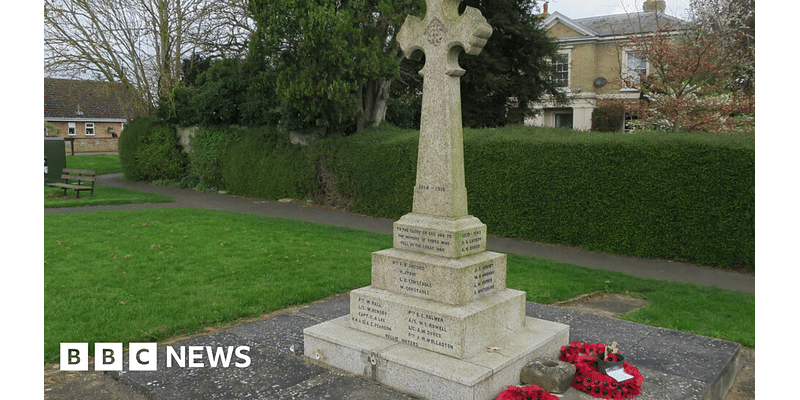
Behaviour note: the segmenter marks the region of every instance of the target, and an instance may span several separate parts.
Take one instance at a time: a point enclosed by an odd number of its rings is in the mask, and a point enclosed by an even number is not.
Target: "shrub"
[[[331,169],[335,172],[338,189],[342,195],[350,199],[353,211],[373,216],[396,219],[412,210],[413,190],[416,178],[416,165],[419,136],[419,131],[399,129],[385,123],[379,127],[366,130],[354,135],[336,139],[340,142],[335,154],[330,161]]]
[[[195,132],[190,141],[189,162],[189,172],[190,176],[196,177],[199,183],[208,187],[221,188],[225,188],[222,172],[222,159],[228,147],[239,137],[241,129],[233,127],[199,127]]]
[[[597,107],[592,114],[592,131],[599,132],[614,132],[621,131],[624,121],[624,111],[618,108],[608,107]]]
[[[119,141],[120,161],[125,179],[133,181],[175,180],[185,176],[187,160],[186,154],[182,151],[174,127],[158,122],[154,117],[139,117],[127,125]]]
[[[290,198],[298,199],[305,198],[312,192],[315,179],[313,165],[307,148],[292,145],[286,136],[276,128],[251,128],[241,132],[239,139],[232,143],[224,153],[221,164],[222,180],[231,192],[252,197],[271,199]]]
[[[491,234],[540,242],[577,246],[594,251],[643,257],[659,257],[716,266],[754,266],[755,237],[754,232],[754,142],[752,134],[728,135],[658,133],[624,134],[600,134],[516,126],[499,129],[464,130],[466,184],[469,200],[469,212],[486,223]],[[336,140],[335,153],[327,159],[341,192],[352,200],[352,211],[375,216],[395,219],[411,211],[415,178],[418,132],[383,126]]]
[[[654,132],[630,134],[599,134],[556,129],[509,126],[500,129],[464,130],[465,174],[470,213],[486,223],[491,234],[540,242],[577,246],[593,251],[634,256],[664,258],[722,267],[755,265],[755,149],[753,134],[702,134]],[[293,145],[275,128],[244,129],[233,139],[231,131],[206,129],[199,140],[207,140],[198,167],[212,182],[216,170],[231,193],[268,199],[313,197],[318,201],[372,216],[396,219],[412,210],[419,131],[402,129],[386,124],[345,137],[329,137],[306,147]],[[220,151],[219,164],[214,164],[213,152]]]
[[[656,133],[599,135],[595,133],[567,133],[523,128],[516,130],[480,131],[465,132],[466,174],[470,211],[488,225],[490,233],[542,242],[577,246],[594,251],[645,257],[657,257],[717,266],[754,265],[754,150],[753,135],[725,135]]]

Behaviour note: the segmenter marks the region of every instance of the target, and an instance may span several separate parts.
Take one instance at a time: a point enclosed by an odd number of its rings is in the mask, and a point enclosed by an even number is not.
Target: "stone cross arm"
[[[462,15],[458,15],[457,9],[459,0],[427,0],[428,10],[425,19],[421,20],[415,16],[409,15],[398,33],[397,40],[404,55],[408,58],[418,60],[423,52],[429,59],[433,57],[447,58],[447,74],[453,76],[461,76],[464,72],[458,65],[458,56],[462,48],[469,55],[479,55],[492,33],[492,28],[479,10],[468,6]]]

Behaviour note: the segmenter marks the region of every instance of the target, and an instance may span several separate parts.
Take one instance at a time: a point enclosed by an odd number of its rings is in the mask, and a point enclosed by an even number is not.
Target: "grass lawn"
[[[95,170],[98,175],[116,173],[122,173],[121,163],[120,165],[119,155],[103,154],[81,154],[73,156],[67,156],[66,161],[66,168]]]
[[[115,205],[141,203],[163,203],[176,201],[172,197],[120,188],[95,185],[93,197],[87,191],[83,191],[80,198],[76,198],[75,190],[67,190],[67,194],[65,197],[63,189],[54,187],[44,186],[44,208],[72,207],[105,205]]]
[[[75,190],[68,190],[65,196],[63,189],[48,186],[44,186],[44,207],[48,208],[127,204],[142,203],[161,203],[175,201],[170,197],[120,188],[102,186],[95,184],[94,195],[90,196],[88,192],[82,192],[80,198],[76,198]],[[67,156],[67,168],[95,170],[98,175],[122,172],[119,155],[93,154],[91,155]]]
[[[119,342],[156,341],[201,331],[205,326],[223,324],[331,296],[370,284],[371,252],[392,247],[392,236],[305,222],[210,210],[159,209],[44,215],[44,311],[45,363],[58,362],[60,342]],[[529,301],[550,303],[597,291],[626,293],[647,298],[651,305],[625,319],[735,341],[752,348],[755,344],[755,304],[754,294],[628,276],[620,273],[600,271],[542,259],[509,255],[507,286],[527,291]]]

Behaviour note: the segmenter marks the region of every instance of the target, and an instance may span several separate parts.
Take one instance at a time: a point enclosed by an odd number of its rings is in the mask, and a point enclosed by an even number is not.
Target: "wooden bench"
[[[80,192],[86,190],[90,191],[90,196],[93,196],[94,185],[96,178],[96,172],[92,170],[72,169],[66,168],[62,170],[62,179],[64,179],[64,183],[47,183],[46,186],[58,187],[64,190],[65,197],[68,189],[76,190],[76,198],[80,198]]]

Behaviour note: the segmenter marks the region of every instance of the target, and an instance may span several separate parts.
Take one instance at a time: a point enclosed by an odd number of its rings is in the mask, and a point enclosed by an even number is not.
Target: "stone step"
[[[312,361],[324,366],[331,366],[403,391],[424,399],[449,400],[492,400],[511,383],[519,380],[520,371],[528,363],[537,358],[556,356],[562,345],[566,344],[569,336],[569,327],[562,324],[526,317],[525,326],[508,335],[494,340],[484,350],[462,359],[452,357],[356,330],[351,328],[349,318],[345,316],[303,330],[305,355]]]
[[[460,258],[449,258],[397,249],[388,249],[372,253],[372,278],[371,282],[373,287],[405,295],[436,301],[450,305],[462,305],[505,289],[507,262],[507,255],[488,251]]]
[[[370,286],[354,290],[350,293],[350,328],[383,338],[457,358],[463,358],[483,350],[494,340],[505,337],[523,327],[525,322],[525,293],[517,290],[507,289],[482,298],[462,306],[455,306],[395,293]]]

